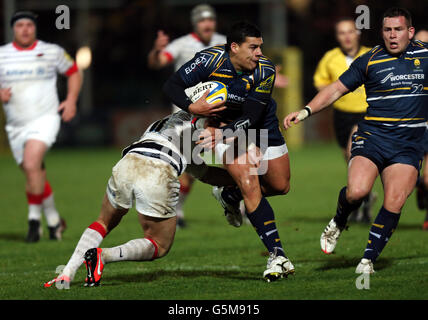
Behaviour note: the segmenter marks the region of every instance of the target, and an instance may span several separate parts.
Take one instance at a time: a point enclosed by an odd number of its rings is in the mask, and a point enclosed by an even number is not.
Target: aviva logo
[[[273,85],[273,82],[275,74],[272,74],[270,77],[260,83],[260,84],[255,90],[256,92],[265,93],[270,93],[271,90]]]

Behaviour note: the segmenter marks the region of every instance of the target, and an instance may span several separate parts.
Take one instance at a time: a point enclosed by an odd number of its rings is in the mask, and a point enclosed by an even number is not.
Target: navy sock
[[[234,203],[239,202],[244,199],[243,198],[242,194],[238,186],[233,186],[229,187],[224,187],[222,192],[221,195],[224,200],[225,201],[230,204],[236,204]]]
[[[364,258],[368,259],[374,262],[380,254],[384,248],[386,244],[392,235],[398,224],[401,214],[393,213],[389,211],[382,207],[379,212],[370,230],[368,243],[364,253]]]
[[[337,207],[336,214],[334,218],[334,219],[336,223],[339,227],[344,228],[346,225],[348,218],[351,213],[359,208],[362,202],[362,200],[357,203],[352,204],[347,201],[346,196],[346,192],[347,188],[346,186],[341,189],[341,190],[339,194]]]
[[[280,239],[279,234],[276,227],[274,213],[272,208],[267,200],[263,196],[256,210],[251,213],[246,212],[246,214],[251,223],[256,230],[263,243],[270,253],[275,253],[279,256],[285,256],[284,250],[283,250]]]

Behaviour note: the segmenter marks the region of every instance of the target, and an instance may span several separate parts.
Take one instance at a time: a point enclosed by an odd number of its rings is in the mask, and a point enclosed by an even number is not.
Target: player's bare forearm
[[[349,91],[342,83],[339,79],[331,84],[321,89],[317,95],[307,104],[311,107],[312,113],[316,113],[322,110],[330,105],[337,100],[343,95]]]
[[[82,77],[80,72],[76,72],[68,77],[68,89],[67,96],[66,100],[62,102],[58,108],[58,111],[62,113],[61,117],[62,117],[63,121],[67,122],[73,119],[76,113],[76,105],[78,97],[82,83]]]
[[[66,100],[76,103],[79,95],[82,84],[82,76],[80,72],[76,72],[74,73],[68,77],[67,83],[68,89],[67,96]]]

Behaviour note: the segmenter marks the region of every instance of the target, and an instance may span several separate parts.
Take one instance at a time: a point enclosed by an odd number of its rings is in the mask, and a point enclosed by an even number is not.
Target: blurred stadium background
[[[9,25],[10,16],[16,10],[33,10],[39,14],[38,35],[40,39],[59,44],[74,56],[79,48],[88,45],[92,53],[92,63],[84,72],[84,84],[78,105],[79,115],[69,124],[63,124],[55,147],[111,145],[122,147],[139,135],[152,120],[168,113],[171,108],[161,93],[161,86],[172,71],[172,67],[158,71],[147,69],[147,55],[153,44],[158,29],[166,30],[171,40],[191,31],[190,9],[202,1],[184,0],[64,0],[60,1],[52,0],[37,1],[31,0],[0,0],[0,43],[11,41],[12,31]],[[362,3],[370,8],[370,30],[362,31],[362,44],[369,46],[379,43],[379,18],[386,7],[397,5],[407,7],[413,15],[416,29],[426,22],[426,1],[416,0],[375,1],[361,0],[213,0],[204,2],[214,5],[218,16],[218,32],[225,33],[234,21],[244,18],[261,26],[265,43],[264,52],[277,63],[283,65],[282,72],[289,77],[290,85],[285,89],[275,89],[279,107],[278,113],[280,117],[287,111],[299,108],[316,93],[312,80],[315,67],[324,53],[336,45],[334,34],[334,21],[341,16],[358,17],[354,9]],[[304,123],[305,127],[293,128],[287,138],[288,145],[299,145],[303,141],[333,141],[330,109]],[[57,5],[67,5],[70,10],[70,29],[57,30],[54,23],[59,15],[54,12]],[[0,144],[2,152],[9,152],[4,132],[4,117],[1,113]],[[59,79],[60,94],[64,96],[65,80]]]

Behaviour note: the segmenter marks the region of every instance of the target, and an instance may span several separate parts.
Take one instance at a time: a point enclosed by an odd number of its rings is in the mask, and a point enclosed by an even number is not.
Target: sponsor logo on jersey
[[[387,82],[389,80],[392,82],[404,80],[423,80],[424,78],[424,74],[409,74],[399,75],[395,75],[391,72],[383,79],[381,81],[382,84]]]
[[[259,86],[255,89],[256,92],[265,93],[270,93],[271,89],[272,89],[274,77],[275,75],[273,74],[265,80],[261,82]]]
[[[196,67],[201,65],[201,64],[206,62],[207,60],[207,59],[203,54],[202,56],[197,58],[191,65],[185,68],[186,75],[192,72]]]
[[[420,67],[420,63],[421,64],[419,59],[415,59],[414,62],[415,67],[418,68]]]
[[[236,94],[228,93],[228,100],[231,100],[239,102],[244,102],[245,100],[245,98],[237,95]]]
[[[245,119],[247,120],[242,120],[238,121],[235,125],[235,130],[241,129],[245,129],[249,127],[251,124],[249,119]]]
[[[33,74],[33,70],[28,70],[22,69],[24,70],[11,69],[13,70],[7,70],[6,73],[7,76],[25,75],[29,75]]]

